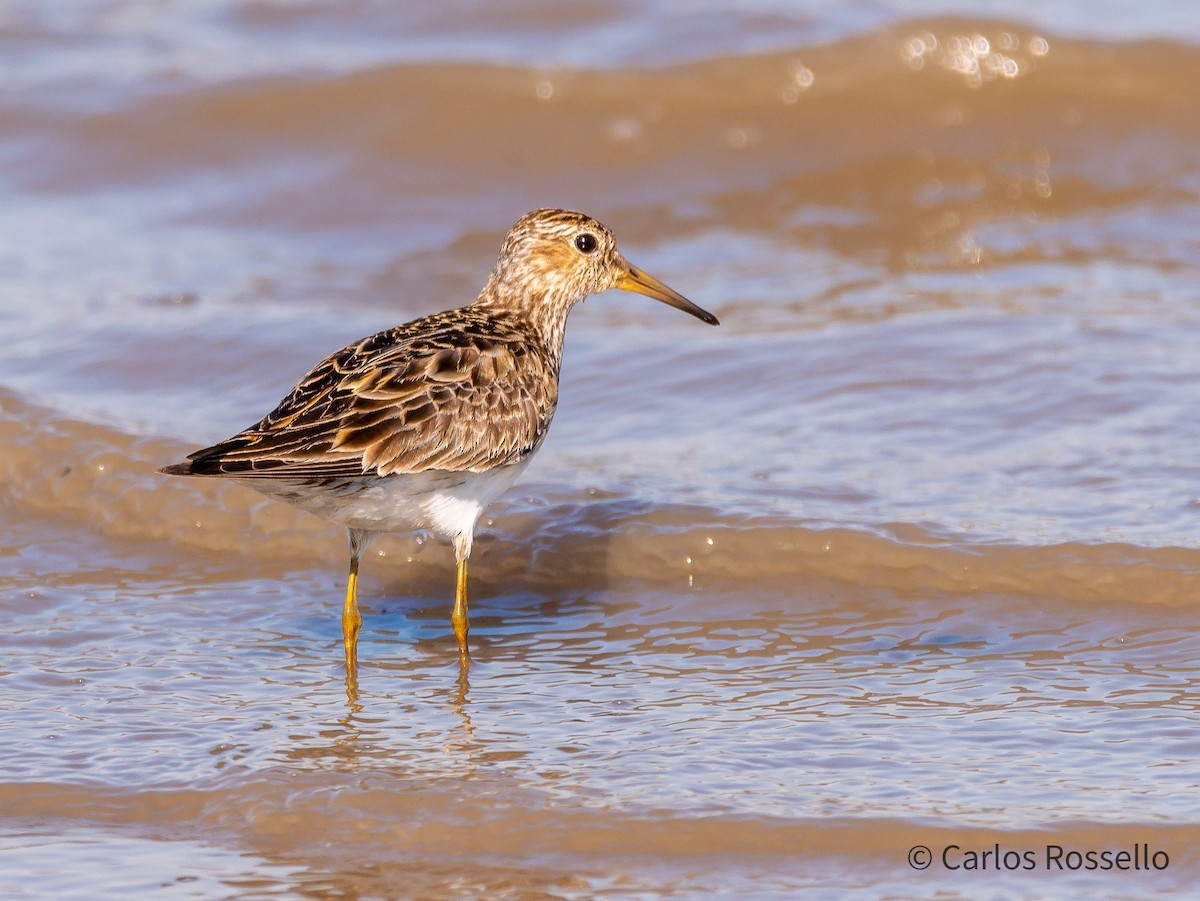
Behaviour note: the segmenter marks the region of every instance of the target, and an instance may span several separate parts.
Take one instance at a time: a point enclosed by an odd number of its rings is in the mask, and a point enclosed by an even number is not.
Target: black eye
[[[576,236],[573,243],[577,250],[586,254],[591,254],[597,249],[598,245],[597,239],[592,234],[584,232]]]

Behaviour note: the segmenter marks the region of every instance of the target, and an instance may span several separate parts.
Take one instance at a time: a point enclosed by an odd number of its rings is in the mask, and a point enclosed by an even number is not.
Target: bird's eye
[[[594,235],[584,232],[576,236],[573,243],[576,249],[585,254],[589,254],[594,253],[598,246],[598,242]]]

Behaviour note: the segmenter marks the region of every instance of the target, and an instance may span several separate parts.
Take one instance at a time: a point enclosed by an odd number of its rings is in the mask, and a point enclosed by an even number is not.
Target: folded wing
[[[269,415],[230,439],[191,455],[186,462],[163,470],[173,474],[292,479],[331,478],[437,470],[478,472],[517,462],[537,448],[549,426],[557,399],[557,363],[527,331],[481,311],[464,319],[460,309],[452,319],[439,314],[367,338],[332,355],[312,370]]]

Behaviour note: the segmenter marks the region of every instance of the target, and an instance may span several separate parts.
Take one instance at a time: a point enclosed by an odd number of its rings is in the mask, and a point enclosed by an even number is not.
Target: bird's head
[[[717,318],[656,279],[629,263],[618,250],[611,231],[595,219],[577,212],[557,209],[539,209],[522,216],[510,229],[488,284],[480,295],[479,302],[520,308],[538,318],[549,315],[563,321],[572,306],[593,294],[616,288],[643,294],[685,311],[709,324],[719,325]]]

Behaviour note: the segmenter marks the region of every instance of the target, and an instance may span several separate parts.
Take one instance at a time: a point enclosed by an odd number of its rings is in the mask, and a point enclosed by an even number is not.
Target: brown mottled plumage
[[[364,339],[337,352],[313,369],[269,415],[232,438],[190,456],[185,474],[236,476],[240,478],[344,478],[372,473],[383,476],[434,469],[477,472],[517,462],[537,448],[550,423],[556,405],[559,362],[555,349],[532,337],[522,315],[508,310],[474,306],[427,316]]]
[[[323,360],[262,420],[225,441],[190,455],[187,462],[163,468],[166,474],[229,477],[349,528],[352,561],[343,619],[347,666],[353,670],[358,627],[356,588],[359,555],[375,532],[430,528],[454,540],[459,571],[453,622],[464,661],[467,653],[466,568],[474,526],[483,508],[509,485],[542,442],[556,408],[565,323],[572,306],[589,295],[616,287],[649,295],[716,325],[717,319],[623,259],[609,230],[592,218],[566,210],[537,210],[520,218],[509,231],[491,277],[473,305],[421,318],[358,341]]]

